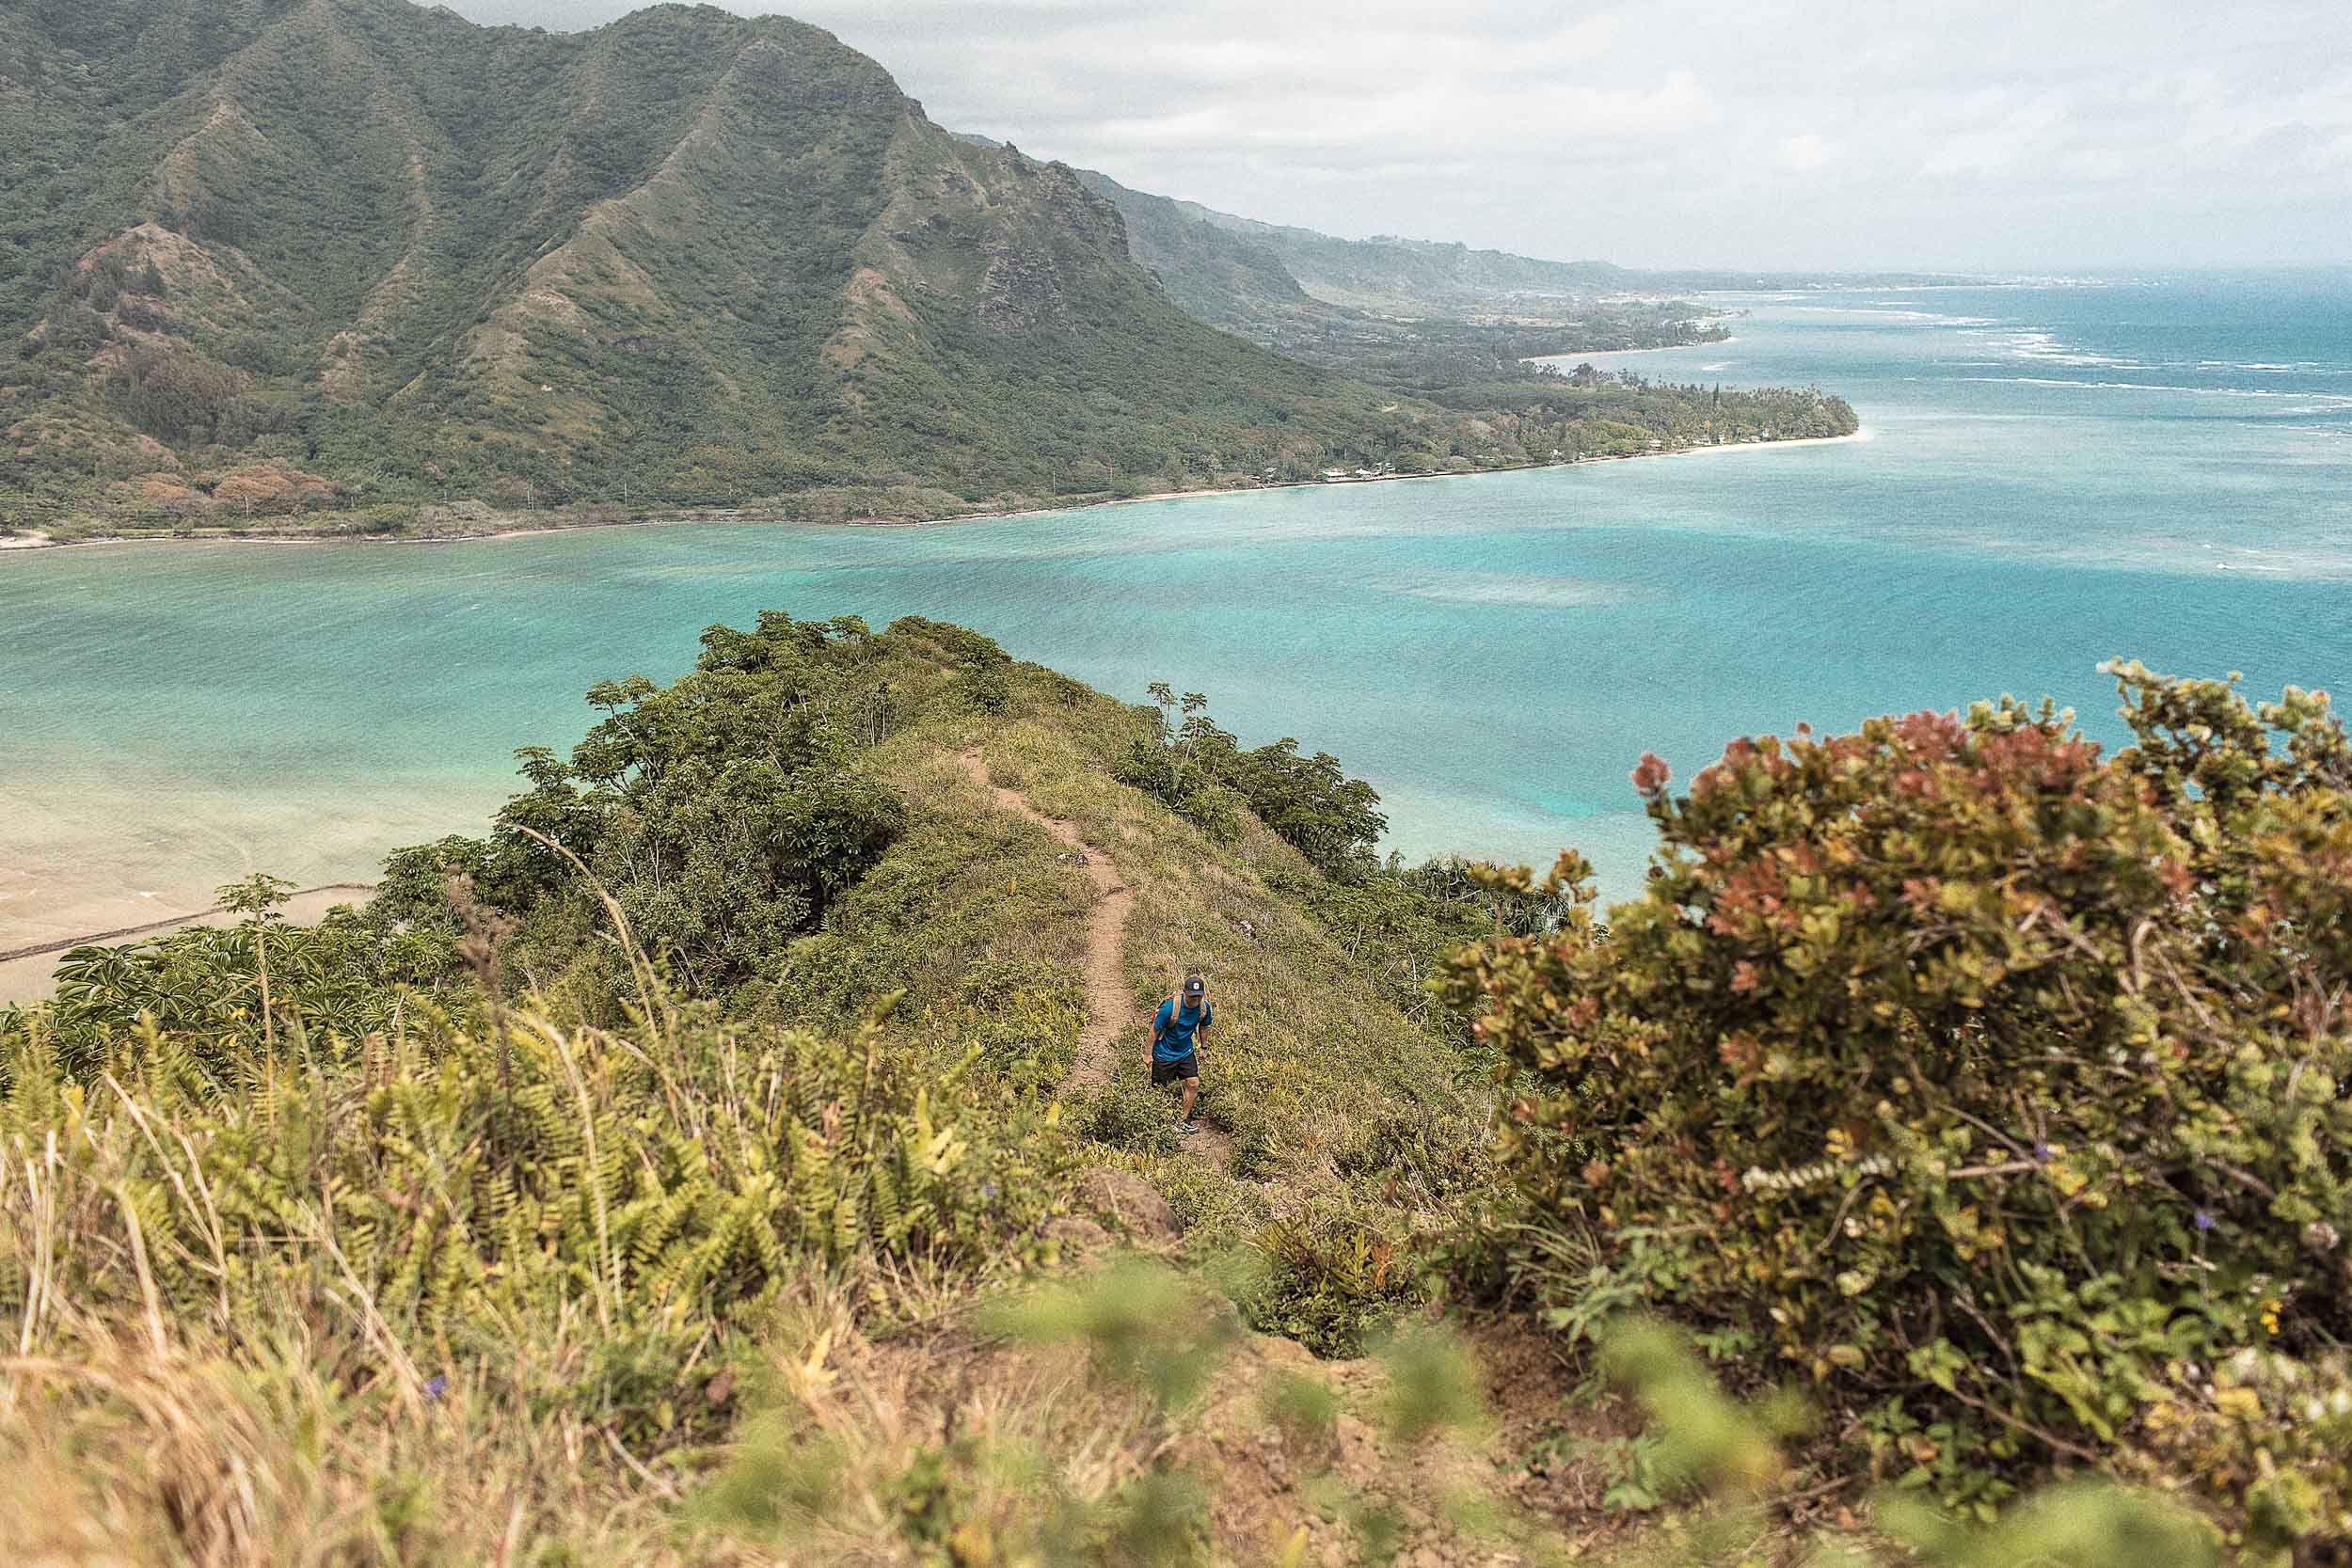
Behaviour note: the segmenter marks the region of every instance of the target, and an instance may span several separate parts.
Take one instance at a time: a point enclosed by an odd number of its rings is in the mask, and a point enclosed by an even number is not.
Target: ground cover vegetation
[[[397,0],[103,0],[10,8],[0,26],[0,524],[55,535],[246,531],[424,535],[749,503],[796,519],[922,518],[1375,468],[1442,472],[1550,459],[1551,435],[1533,443],[1473,397],[1440,403],[1426,388],[1504,372],[1519,341],[1500,325],[1406,356],[1432,368],[1384,368],[1370,345],[1296,357],[1215,329],[1132,253],[1125,220],[1072,170],[942,132],[874,64],[814,27],[672,5],[581,35],[482,27]],[[1764,427],[1778,416],[1730,394],[1695,422]],[[1592,420],[1645,426],[1651,413],[1620,399]]]
[[[690,674],[599,682],[579,743],[518,752],[524,786],[485,832],[400,851],[368,906],[292,928],[265,876],[222,890],[240,925],[69,955],[55,1002],[0,1017],[0,1540],[30,1561],[167,1563],[1936,1562],[1962,1568],[2327,1560],[2342,1529],[2341,1114],[2346,745],[2317,698],[2249,712],[2230,689],[2127,672],[2142,743],[2112,758],[2014,705],[1738,748],[1684,799],[1644,765],[1665,847],[1649,895],[1597,924],[1575,879],[1378,859],[1379,800],[1333,758],[1224,732],[1198,693],[1122,705],[939,622],[797,621],[710,629]],[[1208,974],[1221,1022],[1203,1060],[1208,1142],[1182,1142],[1145,1080],[1142,1020],[1187,967]],[[1750,1403],[1735,1405],[1642,1311],[1676,1319]],[[2105,1473],[2106,1488],[2013,1497],[2058,1467]],[[1125,1017],[1082,982],[1107,941]],[[1080,854],[1107,858],[1125,888],[1116,919]]]

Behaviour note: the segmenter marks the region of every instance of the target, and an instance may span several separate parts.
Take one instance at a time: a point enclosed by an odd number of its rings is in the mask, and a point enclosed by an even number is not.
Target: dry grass
[[[86,1338],[50,1356],[11,1358],[0,1367],[10,1386],[0,1409],[0,1525],[11,1563],[169,1568],[297,1568],[301,1565],[559,1561],[714,1565],[741,1560],[723,1543],[679,1531],[670,1507],[679,1484],[619,1451],[610,1432],[568,1412],[538,1413],[485,1375],[454,1380],[421,1405],[379,1389],[355,1389],[331,1370],[363,1352],[310,1337],[294,1322],[267,1324],[260,1343],[168,1343],[160,1354],[140,1337],[91,1324]]]

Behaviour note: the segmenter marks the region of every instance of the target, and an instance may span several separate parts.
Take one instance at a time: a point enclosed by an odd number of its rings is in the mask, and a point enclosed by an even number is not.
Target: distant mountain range
[[[1702,309],[1684,301],[1631,294],[1623,270],[1602,262],[1556,262],[1445,244],[1381,238],[1358,242],[1253,220],[1132,189],[1097,171],[1079,170],[1078,179],[1115,206],[1125,224],[1131,257],[1158,278],[1173,302],[1194,317],[1289,355],[1419,394],[1468,379],[1492,379],[1533,356],[1666,346],[1698,340],[1707,330]]]
[[[654,505],[808,497],[807,515],[920,515],[1391,460],[1465,464],[1524,460],[1533,448],[1418,393],[1451,375],[1394,363],[1396,315],[1451,312],[1478,334],[1470,362],[1517,372],[1518,325],[1470,320],[1547,290],[1546,319],[1566,319],[1631,274],[1412,242],[1343,242],[1168,201],[942,130],[873,62],[809,25],[666,5],[586,34],[483,27],[398,0],[49,0],[0,13],[0,333],[20,350],[0,371],[0,509],[103,500],[200,512],[229,497],[250,510],[485,497],[506,505],[590,499]],[[1690,333],[1687,309],[1644,304],[1620,312],[1626,332]]]
[[[1710,270],[1641,271],[1600,261],[1549,261],[1458,244],[1385,236],[1352,241],[1296,227],[1273,224],[1128,188],[1104,174],[1081,169],[1078,178],[1116,205],[1126,221],[1134,259],[1157,273],[1180,304],[1203,319],[1226,321],[1249,315],[1246,301],[1292,309],[1303,301],[1374,314],[1426,319],[1549,312],[1573,321],[1602,299],[1629,294],[1653,297],[1723,291],[1784,291],[1861,286],[1911,287],[1954,282],[1954,276],[1909,273],[1824,274]]]

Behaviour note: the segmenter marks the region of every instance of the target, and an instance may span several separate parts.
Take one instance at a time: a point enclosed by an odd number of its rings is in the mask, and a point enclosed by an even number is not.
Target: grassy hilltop
[[[0,1017],[0,1535],[15,1560],[78,1563],[1542,1563],[2329,1564],[2351,1536],[2346,1300],[2352,750],[2320,697],[2249,709],[2229,688],[2121,670],[2138,744],[2106,758],[2057,716],[2008,705],[1734,746],[1678,796],[1654,758],[1635,771],[1661,832],[1661,876],[1597,924],[1571,856],[1552,877],[1377,861],[1378,800],[1329,757],[1237,742],[1190,696],[1128,707],[946,624],[800,623],[771,613],[750,630],[711,627],[694,673],[599,683],[580,745],[518,752],[526,784],[486,832],[394,854],[371,904],[304,929],[273,921],[266,878],[231,889],[245,924],[70,955],[55,1002]],[[1203,1132],[1182,1140],[1143,1077],[1143,1019],[1187,966],[1206,971],[1220,1017],[1205,1055]],[[1644,1314],[1692,1330],[1703,1366]]]
[[[484,28],[397,0],[97,0],[0,12],[0,520],[24,524],[78,512],[149,529],[310,515],[345,532],[416,527],[425,506],[523,512],[580,503],[642,510],[769,500],[794,516],[916,517],[1317,474],[1324,467],[1481,467],[1704,431],[1824,434],[1835,413],[1818,394],[1712,401],[1671,430],[1598,388],[1529,424],[1518,401],[1444,406],[1214,330],[1134,257],[1121,213],[1070,169],[943,132],[878,66],[815,27],[664,5],[582,35]]]

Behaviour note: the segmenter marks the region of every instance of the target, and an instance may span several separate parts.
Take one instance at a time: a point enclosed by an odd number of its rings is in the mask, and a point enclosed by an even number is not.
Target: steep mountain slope
[[[1113,203],[1126,226],[1132,258],[1157,275],[1171,298],[1182,308],[1203,320],[1240,323],[1283,315],[1334,316],[1330,306],[1309,295],[1274,250],[1199,215],[1191,204],[1129,188],[1099,172],[1086,170],[1078,175],[1088,187]]]
[[[914,513],[1251,472],[1281,455],[1384,450],[1412,417],[1368,389],[1218,335],[1183,313],[1130,258],[1120,215],[1063,168],[948,136],[872,62],[803,24],[664,6],[580,36],[483,28],[395,0],[97,0],[0,16],[0,150],[29,174],[0,197],[0,328],[22,346],[1,389],[19,494],[120,493],[191,505],[229,469],[256,488],[333,484],[383,497],[453,495],[691,501],[826,490]]]

